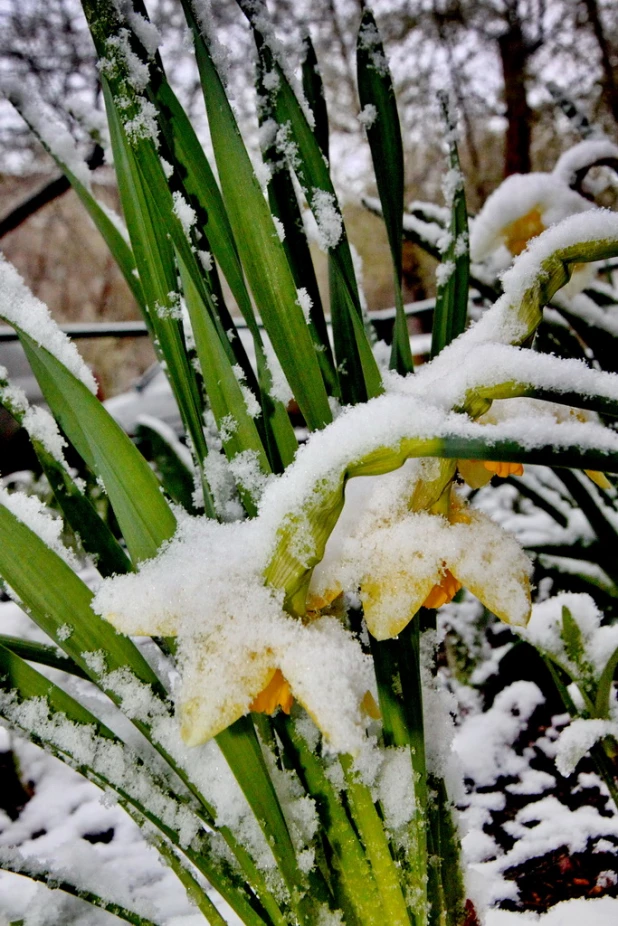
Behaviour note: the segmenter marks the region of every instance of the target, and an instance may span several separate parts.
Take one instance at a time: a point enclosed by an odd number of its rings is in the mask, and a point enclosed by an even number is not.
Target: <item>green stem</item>
[[[362,781],[354,768],[353,757],[344,754],[339,757],[345,775],[347,792],[354,819],[358,829],[375,876],[382,902],[382,914],[389,926],[411,926],[411,922],[403,895],[398,872],[391,854],[383,823],[376,809],[370,790]]]
[[[339,797],[325,773],[323,765],[297,730],[293,721],[279,714],[275,722],[278,733],[284,745],[286,755],[294,756],[296,769],[308,793],[314,798],[322,825],[323,834],[332,852],[333,867],[340,883],[342,897],[340,901],[342,907],[350,909],[358,922],[364,926],[379,926],[383,921],[380,911],[380,898],[377,886],[361,845]]]
[[[422,722],[422,712],[415,711],[413,705],[417,705],[422,696],[419,677],[415,686],[413,680],[418,675],[413,668],[418,662],[410,648],[410,641],[404,630],[397,640],[378,641],[370,637],[382,716],[384,741],[387,746],[405,747],[410,750],[412,771],[412,784],[415,800],[415,809],[409,828],[410,839],[404,860],[407,869],[408,895],[416,926],[426,926],[428,905],[427,890],[427,877],[428,861],[426,827],[426,779]],[[409,689],[412,685],[417,692],[411,705],[407,703],[410,697]]]

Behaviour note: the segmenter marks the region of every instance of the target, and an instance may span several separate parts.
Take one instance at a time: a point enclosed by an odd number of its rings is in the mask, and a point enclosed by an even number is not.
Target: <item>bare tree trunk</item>
[[[505,143],[504,177],[517,173],[528,173],[531,169],[531,141],[532,111],[528,103],[526,93],[526,70],[527,62],[533,50],[524,37],[520,19],[515,15],[510,15],[507,30],[499,37],[498,42],[503,74],[507,127]]]
[[[597,0],[583,0],[589,22],[595,36],[600,51],[603,74],[602,86],[604,99],[614,118],[618,123],[618,84],[612,62],[612,53],[602,23]]]

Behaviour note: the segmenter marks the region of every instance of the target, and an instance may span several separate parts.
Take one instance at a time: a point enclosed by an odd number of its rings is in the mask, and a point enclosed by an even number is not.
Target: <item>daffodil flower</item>
[[[460,474],[464,480],[471,488],[476,489],[488,484],[492,477],[506,478],[511,475],[520,476],[524,474],[524,468],[522,464],[516,463],[493,461],[467,460],[458,460],[457,465]]]
[[[335,616],[316,614],[307,622],[289,615],[282,609],[283,593],[264,585],[265,541],[257,521],[222,525],[204,518],[185,518],[178,534],[156,558],[143,564],[139,572],[104,581],[95,596],[95,608],[119,630],[128,634],[175,636],[178,643],[177,660],[181,678],[176,696],[182,736],[188,745],[199,745],[223,730],[249,711],[273,712],[279,708],[289,713],[294,699],[307,710],[334,751],[357,753],[364,741],[367,718],[367,693],[376,690],[371,660],[362,651],[360,644]]]
[[[406,513],[394,519],[366,519],[342,547],[338,557],[323,567],[310,587],[310,594],[321,595],[324,589],[338,587],[353,590],[360,587],[360,595],[369,632],[378,640],[394,637],[401,632],[421,607],[441,607],[463,586],[478,598],[489,610],[508,623],[525,625],[530,613],[530,585],[531,563],[517,541],[482,512],[462,507],[455,500],[447,516],[423,511]]]
[[[471,257],[475,261],[487,261],[497,274],[506,269],[515,257],[522,253],[531,239],[539,235],[548,228],[571,215],[590,210],[595,205],[571,187],[560,173],[537,173],[511,175],[505,180],[487,200],[472,225],[470,236]],[[595,264],[583,264],[577,266],[571,280],[561,291],[568,297],[580,292],[591,280],[596,272]]]
[[[250,710],[254,712],[263,713],[273,715],[280,706],[285,714],[289,715],[293,704],[293,697],[289,683],[282,674],[280,669],[276,669],[267,685],[250,704]]]

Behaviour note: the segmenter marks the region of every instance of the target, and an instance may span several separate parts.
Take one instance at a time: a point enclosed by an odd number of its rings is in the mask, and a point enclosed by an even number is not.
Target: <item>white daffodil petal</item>
[[[206,741],[246,714],[252,701],[268,684],[276,667],[275,657],[270,649],[260,651],[247,647],[236,645],[232,651],[229,647],[229,638],[223,631],[217,639],[188,641],[179,654],[182,673],[182,683],[179,699],[179,709],[182,737],[188,745],[197,745]]]
[[[458,552],[448,560],[448,565],[459,581],[491,611],[505,622],[518,625],[526,625],[531,611],[530,588],[531,562],[515,539],[484,514],[469,509],[466,513],[466,520],[452,525],[452,538],[457,544]]]
[[[462,459],[457,461],[457,466],[460,474],[468,486],[474,489],[481,488],[489,483],[494,474],[484,467],[483,461]]]
[[[366,718],[361,706],[368,690],[375,695],[375,680],[371,659],[363,653],[360,645],[335,617],[323,617],[307,625],[300,625],[294,643],[278,653],[278,663],[284,676],[288,680],[294,696],[310,715],[333,751],[355,754],[360,750],[365,739]]]
[[[361,595],[366,623],[369,631],[376,640],[384,640],[397,636],[407,625],[423,604],[433,587],[440,582],[442,578],[438,562],[431,573],[419,576],[412,573],[391,573],[378,579],[374,576],[366,580],[361,587]]]
[[[366,533],[360,549],[365,567],[361,582],[361,597],[368,629],[375,638],[381,640],[396,636],[407,624],[422,605],[433,586],[441,581],[447,556],[450,525],[443,517],[425,512],[411,513],[396,522],[381,525]]]

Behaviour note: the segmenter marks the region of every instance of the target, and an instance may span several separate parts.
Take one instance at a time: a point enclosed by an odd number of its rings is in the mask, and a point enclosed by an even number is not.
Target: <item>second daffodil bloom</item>
[[[193,746],[206,741],[252,710],[270,713],[280,707],[288,713],[295,699],[307,710],[333,750],[357,753],[364,741],[368,710],[375,684],[371,661],[362,651],[361,646],[336,617],[318,615],[306,623],[282,611],[282,594],[264,584],[263,573],[268,546],[258,521],[229,524],[185,516],[177,534],[157,558],[142,564],[139,573],[105,579],[95,596],[94,607],[120,631],[133,635],[145,634],[177,637],[177,658],[182,680],[176,693],[183,740]]]
[[[319,573],[319,581],[325,587],[350,587],[355,581],[359,587],[368,630],[378,641],[393,637],[401,632],[422,606],[439,607],[451,599],[461,586],[465,587],[491,611],[507,623],[525,625],[530,615],[530,561],[515,539],[483,513],[463,507],[455,499],[451,504],[448,517],[424,511],[404,513],[393,519],[366,520],[344,546],[340,559]],[[320,594],[320,587],[313,586],[313,594]]]
[[[561,171],[556,170],[552,173],[515,174],[507,178],[489,197],[473,223],[470,234],[470,248],[472,261],[484,261],[497,276],[511,265],[514,258],[523,252],[529,241],[551,226],[570,216],[593,208],[594,204],[569,186]],[[561,291],[563,295],[570,296],[582,290],[592,280],[597,268],[592,264],[582,264],[577,267],[571,280]]]

